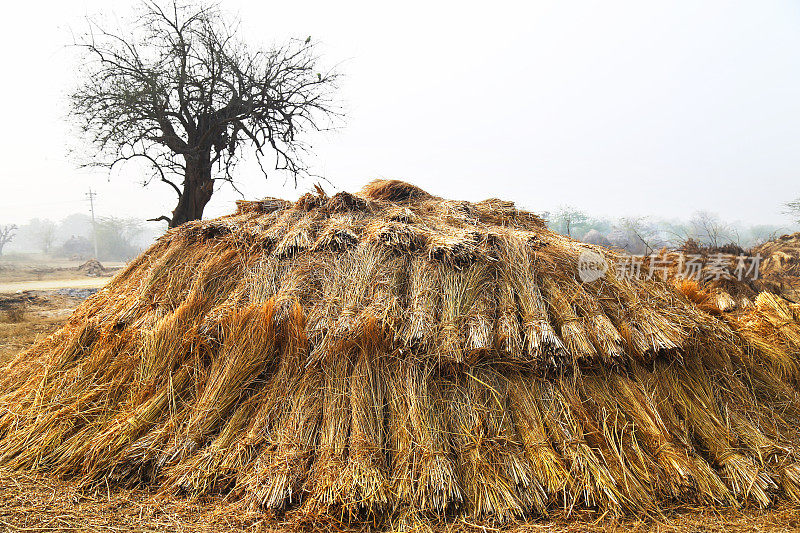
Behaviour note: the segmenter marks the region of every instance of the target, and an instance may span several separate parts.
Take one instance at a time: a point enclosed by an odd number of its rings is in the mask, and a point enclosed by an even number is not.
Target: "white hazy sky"
[[[349,116],[340,131],[314,139],[316,156],[308,162],[338,189],[355,190],[374,177],[407,179],[436,194],[470,201],[497,196],[541,212],[567,203],[595,214],[688,217],[694,210],[707,209],[727,219],[755,223],[788,223],[782,203],[800,195],[800,1],[705,0],[643,1],[419,2],[267,1],[221,0],[223,8],[242,17],[245,37],[264,44],[311,34],[328,64],[339,63],[343,77],[340,94]],[[15,2],[5,5],[0,42],[4,79],[0,86],[3,127],[0,131],[0,222],[23,222],[34,216],[57,218],[89,208],[83,197],[90,186],[98,192],[97,210],[102,215],[150,217],[169,212],[174,207],[170,189],[160,184],[143,191],[132,166],[114,174],[82,170],[66,154],[73,133],[65,123],[65,95],[76,82],[70,30],[82,30],[85,16],[101,10],[121,16],[130,12],[130,2],[75,0],[56,2]],[[266,182],[251,165],[243,165],[237,174],[246,197],[295,197],[313,185],[302,182],[297,190],[278,175]],[[213,198],[205,214],[214,216],[230,212],[237,195],[224,186]]]

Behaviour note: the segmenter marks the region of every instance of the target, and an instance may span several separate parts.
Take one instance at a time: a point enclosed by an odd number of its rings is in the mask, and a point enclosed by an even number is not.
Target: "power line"
[[[90,189],[86,196],[89,199],[92,219],[93,232],[94,250],[95,254],[94,255],[95,259],[98,259],[97,229],[95,217],[94,204],[94,199],[98,194]]]

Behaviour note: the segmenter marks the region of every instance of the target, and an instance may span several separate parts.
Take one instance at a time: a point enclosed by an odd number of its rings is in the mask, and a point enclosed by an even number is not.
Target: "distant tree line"
[[[93,233],[95,229],[89,216],[82,214],[72,214],[57,223],[49,219],[33,218],[27,224],[18,225],[0,226],[0,254],[4,244],[6,253],[40,253],[51,256],[82,260],[94,257]],[[96,223],[99,260],[125,261],[135,257],[163,231],[151,224],[147,225],[141,220],[133,218],[107,217],[100,217]]]
[[[649,254],[662,248],[680,248],[690,239],[699,245],[717,248],[730,245],[746,250],[783,234],[800,230],[798,223],[783,226],[766,224],[750,225],[725,221],[715,214],[705,211],[696,212],[689,220],[669,220],[650,217],[623,217],[616,219],[604,217],[594,217],[572,206],[563,206],[554,211],[541,213],[549,227],[556,232],[590,243],[621,248],[633,254]]]

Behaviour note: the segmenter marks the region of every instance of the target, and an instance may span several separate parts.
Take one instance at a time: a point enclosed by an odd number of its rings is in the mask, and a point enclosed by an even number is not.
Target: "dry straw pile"
[[[723,318],[697,286],[681,292],[668,282],[617,279],[613,271],[589,284],[577,279],[578,255],[588,248],[614,262],[612,252],[550,233],[538,218],[498,199],[472,203],[443,200],[402,182],[377,181],[358,194],[307,194],[295,203],[274,199],[240,203],[237,214],[173,229],[76,311],[65,327],[13,361],[0,373],[0,464],[19,469],[35,469],[102,485],[150,483],[164,491],[199,496],[222,491],[257,508],[398,528],[424,521],[459,517],[475,524],[496,524],[588,507],[616,514],[652,512],[676,502],[766,506],[777,499],[800,500],[799,429],[800,335],[797,307],[773,295],[758,296],[753,305]]]
[[[795,233],[790,235],[784,235],[776,239],[767,242],[753,250],[754,255],[756,253],[760,255],[764,258],[764,264],[762,268],[762,273],[767,276],[778,274],[788,275],[800,277],[800,233]]]
[[[785,235],[770,241],[752,250],[753,255],[759,254],[763,259],[761,267],[761,275],[764,280],[764,284],[773,292],[780,293],[795,301],[800,300],[800,232],[789,235]]]

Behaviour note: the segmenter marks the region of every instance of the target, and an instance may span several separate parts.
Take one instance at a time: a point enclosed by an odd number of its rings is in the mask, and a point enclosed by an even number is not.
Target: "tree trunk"
[[[186,156],[186,169],[182,193],[168,227],[173,228],[192,220],[198,220],[202,218],[204,208],[213,194],[213,181],[211,177],[210,150],[197,156]]]

